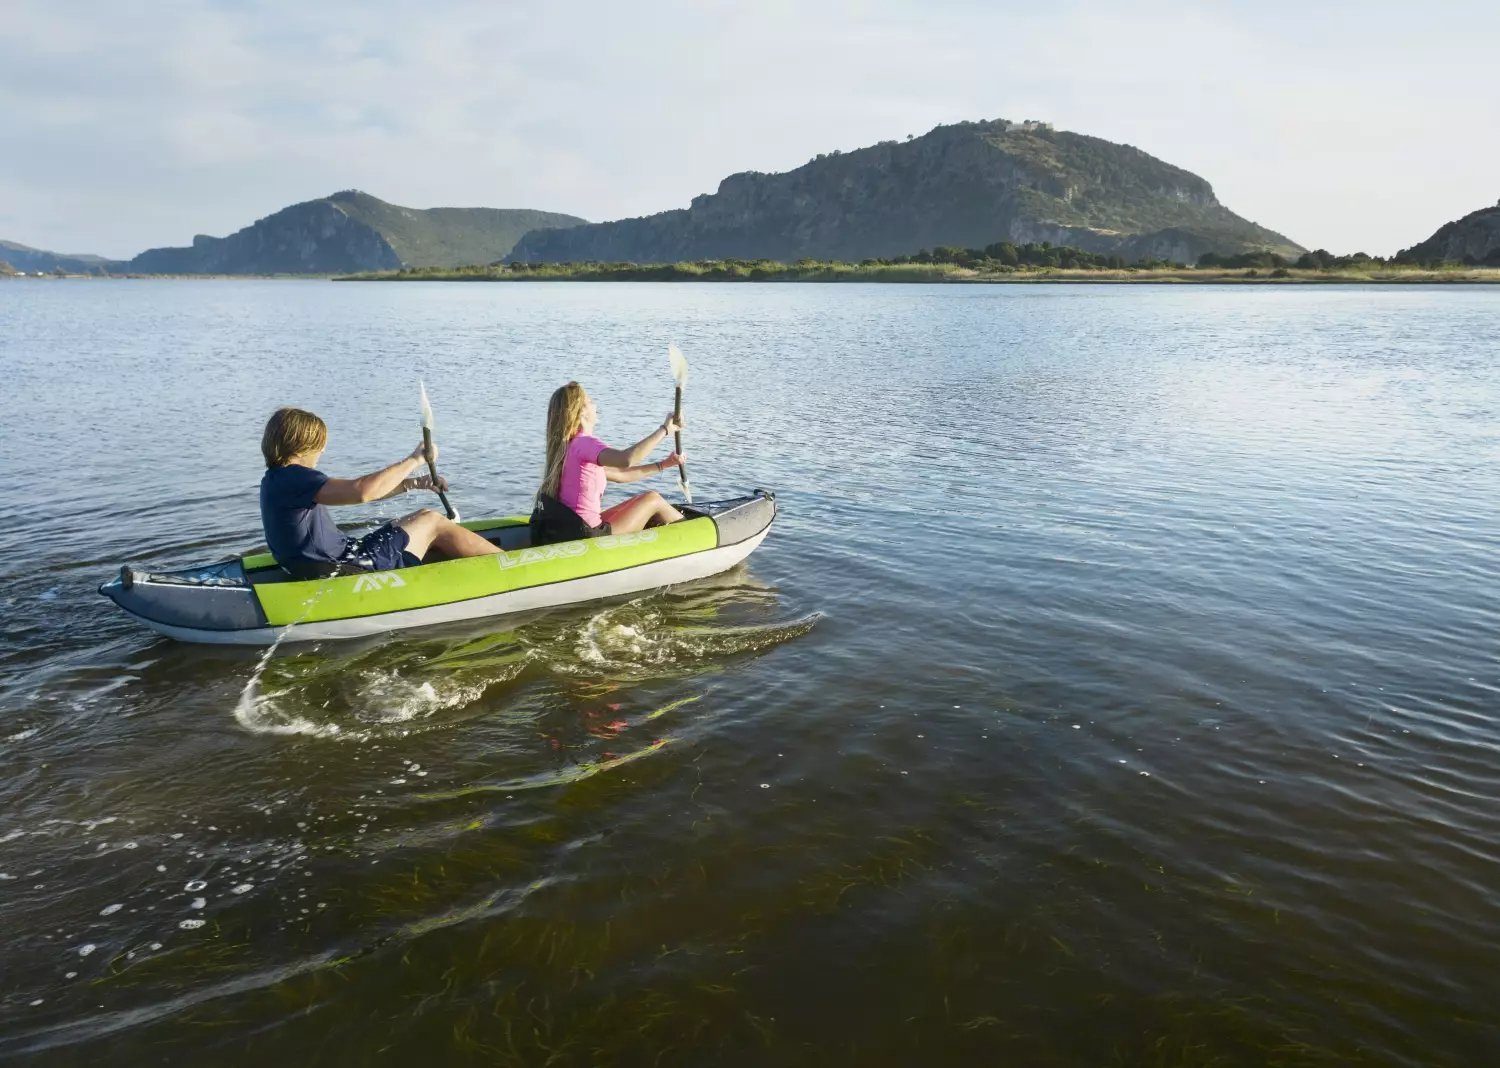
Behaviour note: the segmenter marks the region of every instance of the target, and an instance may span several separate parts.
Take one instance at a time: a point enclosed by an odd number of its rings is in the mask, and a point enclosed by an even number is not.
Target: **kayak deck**
[[[392,630],[530,611],[643,591],[716,574],[742,561],[765,537],[777,513],[774,494],[760,490],[748,496],[684,507],[684,521],[635,533],[532,547],[526,516],[479,520],[462,524],[505,550],[499,554],[313,580],[294,580],[265,552],[171,572],[146,573],[127,567],[98,591],[134,618],[162,634],[185,641],[252,645],[368,636]]]

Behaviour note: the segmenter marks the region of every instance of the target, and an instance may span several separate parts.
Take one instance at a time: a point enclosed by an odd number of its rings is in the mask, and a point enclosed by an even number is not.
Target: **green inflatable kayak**
[[[248,555],[196,568],[150,573],[127,566],[98,590],[131,616],[165,636],[189,642],[251,645],[362,637],[399,629],[514,614],[641,592],[715,575],[743,561],[765,538],[777,514],[774,494],[759,489],[749,496],[683,507],[684,521],[642,532],[531,547],[527,516],[471,521],[462,524],[507,550],[495,555],[305,581],[294,580],[267,554]]]

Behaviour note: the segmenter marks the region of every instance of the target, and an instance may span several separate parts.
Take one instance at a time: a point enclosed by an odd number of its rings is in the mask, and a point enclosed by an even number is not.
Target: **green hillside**
[[[222,238],[198,234],[191,246],[156,248],[139,254],[124,267],[128,272],[152,274],[322,274],[407,267],[445,267],[498,261],[508,254],[520,236],[534,227],[567,227],[584,221],[574,216],[523,209],[460,208],[415,209],[392,204],[354,189],[288,206]]]
[[[464,208],[413,209],[392,204],[355,189],[336,193],[326,199],[354,219],[379,232],[407,266],[455,266],[498,261],[510,253],[517,241],[529,230],[579,225],[587,221],[576,216],[526,209]]]
[[[61,271],[72,274],[94,274],[106,272],[114,266],[112,262],[93,254],[64,254],[35,248],[7,240],[0,240],[0,258],[12,267],[12,272],[48,272]]]
[[[1295,258],[1303,249],[1286,237],[1240,217],[1218,202],[1206,180],[1130,146],[1052,128],[1045,123],[998,120],[941,126],[920,137],[825,154],[786,173],[745,172],[724,178],[716,192],[695,197],[689,207],[642,218],[534,232],[519,240],[510,259],[522,262],[671,262],[732,258],[792,261],[802,257],[849,261],[894,256],[937,246],[982,247],[1000,241],[1062,245],[1134,261],[1165,259],[1190,264],[1203,255],[1267,251]]]

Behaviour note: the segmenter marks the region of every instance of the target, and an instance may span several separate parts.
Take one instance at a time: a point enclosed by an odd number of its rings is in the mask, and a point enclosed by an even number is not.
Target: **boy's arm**
[[[422,474],[403,478],[396,488],[378,500],[387,500],[414,491],[436,489],[446,493],[449,487],[446,478],[440,475],[435,484],[430,474]]]
[[[329,478],[314,498],[318,504],[335,506],[365,503],[391,495],[400,488],[402,480],[416,467],[425,461],[424,447],[420,445],[404,459],[377,471],[354,479]],[[437,450],[435,445],[433,449],[435,460]]]

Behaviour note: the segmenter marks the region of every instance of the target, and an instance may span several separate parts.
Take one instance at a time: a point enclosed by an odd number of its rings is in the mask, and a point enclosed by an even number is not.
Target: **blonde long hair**
[[[587,395],[582,386],[576,381],[571,381],[554,391],[549,400],[546,429],[546,457],[541,492],[553,497],[558,496],[567,447],[581,430]]]

